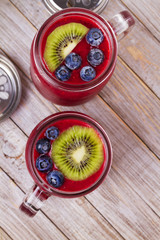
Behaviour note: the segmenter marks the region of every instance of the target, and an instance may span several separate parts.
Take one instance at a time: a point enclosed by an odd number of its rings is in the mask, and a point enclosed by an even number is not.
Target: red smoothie
[[[101,176],[103,171],[106,164],[106,163],[104,160],[101,166],[98,171],[87,178],[83,180],[79,181],[75,181],[68,179],[65,176],[63,185],[58,188],[57,189],[57,190],[65,192],[78,192],[87,189],[93,185],[100,177]],[[36,141],[37,142],[38,140],[46,137],[45,134],[46,130],[52,126],[53,126],[59,129],[59,134],[60,134],[64,131],[76,125],[77,126],[91,127],[90,125],[82,121],[75,119],[64,119],[58,121],[53,124],[48,125],[39,135]],[[45,182],[48,184],[46,177],[48,173],[43,173],[37,170],[36,167],[36,159],[41,155],[37,152],[36,147],[36,142],[34,146],[34,151],[33,156],[34,154],[34,159],[35,169],[37,173],[43,180]],[[58,170],[55,164],[54,163],[54,159],[52,159],[53,161],[53,167],[50,171],[54,170]],[[106,152],[103,146],[103,149],[104,159],[107,159]],[[47,155],[51,157],[51,149]],[[98,133],[97,132],[97,137],[99,137],[101,139]],[[52,142],[55,141],[55,140],[50,140],[52,145]]]
[[[84,66],[89,65],[90,65],[88,61],[87,60],[87,56],[89,53],[91,49],[96,48],[101,49],[104,55],[104,59],[103,62],[99,65],[94,67],[94,68],[96,72],[96,78],[98,77],[107,69],[111,59],[112,51],[108,36],[107,35],[99,25],[94,21],[90,19],[83,16],[69,16],[65,18],[57,20],[54,24],[50,26],[48,30],[45,33],[42,40],[41,47],[41,56],[43,60],[43,63],[48,72],[50,73],[51,77],[55,77],[56,79],[55,72],[55,71],[52,73],[45,62],[44,57],[43,58],[47,39],[50,33],[58,27],[66,24],[74,22],[75,23],[79,23],[83,25],[89,29],[89,30],[93,28],[97,28],[101,30],[104,36],[104,38],[102,42],[99,46],[95,47],[88,44],[86,40],[86,36],[83,37],[83,38],[72,51],[72,52],[76,53],[81,56],[82,60],[81,66],[77,69],[72,71],[71,77],[65,82],[68,84],[78,85],[79,84],[86,84],[86,82],[81,79],[80,76],[80,71]],[[60,65],[64,65],[64,62],[61,64]]]
[[[61,105],[71,106],[75,105],[82,104],[88,101],[98,94],[100,90],[104,87],[109,80],[112,75],[115,68],[116,63],[117,49],[117,45],[115,37],[112,29],[110,25],[102,18],[96,14],[92,12],[85,9],[71,8],[72,9],[63,10],[53,15],[48,19],[46,21],[39,30],[36,35],[32,42],[30,58],[31,62],[30,73],[31,71],[31,77],[35,85],[41,94],[47,99],[56,104]],[[46,58],[44,61],[44,55],[46,47],[47,39],[51,33],[59,27],[61,28],[65,25],[72,24],[72,23],[84,25],[84,28],[88,28],[88,31],[84,37],[77,44],[74,49],[71,50],[72,53],[77,53],[81,58],[81,65],[76,69],[71,71],[71,75],[67,81],[63,81],[58,78],[55,74],[56,70],[50,71],[46,62]],[[97,46],[93,46],[86,41],[89,31],[96,28],[99,29],[103,34],[103,41]],[[103,61],[98,65],[94,66],[87,60],[90,50],[97,49],[103,53]],[[88,66],[92,67],[94,72],[92,80],[84,80],[80,74],[84,66]],[[59,66],[65,66],[65,62],[66,58],[63,58]]]

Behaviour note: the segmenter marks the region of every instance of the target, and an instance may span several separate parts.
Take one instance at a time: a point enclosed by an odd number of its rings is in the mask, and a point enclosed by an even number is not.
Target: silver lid
[[[19,75],[15,67],[11,61],[6,57],[4,55],[0,54],[0,122],[5,119],[9,117],[13,112],[16,108],[19,103],[21,95],[21,83]]]
[[[43,0],[43,1],[50,13],[52,13],[52,14],[63,9],[71,7],[76,7],[85,8],[90,10],[96,13],[101,13],[106,6],[109,0]]]

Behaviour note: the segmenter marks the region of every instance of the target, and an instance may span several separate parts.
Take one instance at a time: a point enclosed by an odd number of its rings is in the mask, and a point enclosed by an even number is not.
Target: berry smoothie
[[[115,65],[114,57],[117,55],[117,45],[113,31],[109,24],[104,19],[92,12],[85,9],[73,8],[71,9],[63,10],[50,17],[42,26],[36,35],[32,43],[31,52],[31,76],[35,85],[42,95],[54,103],[61,105],[74,105],[81,104],[87,101],[97,94],[104,86],[108,81],[114,71]]]
[[[104,168],[106,164],[107,154],[103,146],[102,140],[98,133],[87,123],[73,118],[69,118],[71,119],[66,119],[60,120],[54,123],[47,126],[39,135],[35,143],[34,148],[34,167],[36,171],[39,176],[45,183],[50,185],[54,189],[64,192],[69,192],[71,193],[83,191],[91,187],[100,177],[103,172]],[[65,170],[64,172],[59,169],[54,161],[55,153],[54,148],[52,151],[54,141],[58,140],[62,134],[68,134],[66,130],[72,131],[76,126],[80,127],[80,131],[85,130],[83,134],[87,133],[86,136],[88,136],[87,130],[91,128],[94,132],[94,137],[98,138],[98,144],[100,143],[102,146],[100,155],[102,155],[102,159],[100,164],[97,169],[92,172],[88,177],[82,175],[83,180],[78,180],[79,176],[77,176],[75,180],[69,178],[65,176]],[[86,154],[83,150],[83,143],[78,139],[83,137],[79,135],[77,139],[75,138],[74,142],[78,141],[79,141],[78,145],[74,143],[74,148],[72,147],[73,152],[71,156],[76,150],[79,164],[81,159],[81,161],[86,161],[83,159],[83,155]],[[52,183],[48,177],[53,173],[55,174],[55,182]],[[69,148],[73,143],[70,143],[70,136],[67,136],[67,147]],[[72,166],[71,173],[71,178],[75,178],[75,177],[72,177],[73,168]],[[85,146],[89,145],[89,139],[88,142],[86,140]],[[61,149],[59,146],[58,151],[60,155]],[[81,167],[81,171],[85,171],[83,167]],[[82,134],[81,132],[76,134]],[[66,164],[65,161],[64,159],[64,164]],[[95,141],[97,144],[97,139]],[[53,155],[52,153],[53,150]],[[97,160],[98,160],[98,155]],[[87,165],[87,160],[86,163]]]
[[[66,198],[80,197],[89,193],[96,189],[103,181],[107,175],[111,167],[112,159],[112,149],[110,141],[105,131],[98,122],[89,116],[78,112],[69,111],[67,112],[61,112],[51,115],[44,119],[34,128],[29,137],[27,143],[25,153],[26,164],[29,172],[35,183],[31,191],[26,196],[23,202],[20,206],[20,209],[28,215],[33,217],[41,207],[44,201],[46,201],[51,195]]]
[[[69,16],[64,19],[57,20],[48,30],[45,34],[42,40],[41,51],[41,55],[44,64],[46,68],[49,72],[52,77],[64,82],[75,85],[80,84],[84,84],[89,81],[91,81],[100,76],[108,67],[112,54],[111,43],[110,45],[109,39],[107,35],[99,25],[91,20],[83,16]],[[52,33],[55,39],[55,35],[54,30],[59,28],[59,30],[63,32],[66,28],[72,26],[78,30],[79,25],[76,26],[77,23],[86,28],[86,32],[85,33],[77,45],[75,43],[73,50],[71,50],[63,61],[59,64],[55,70],[51,72],[45,60],[44,55],[48,36]],[[81,76],[83,70],[85,66],[92,68],[95,73],[94,77],[90,75],[91,79],[86,79]],[[64,79],[63,76],[57,76],[57,69],[61,69],[64,65],[69,72],[69,76],[67,76]],[[68,43],[68,49],[70,42],[72,45],[72,38],[69,42],[67,38],[66,42],[66,46]],[[48,49],[52,55],[52,50]],[[57,51],[58,53],[58,46]],[[75,64],[75,66],[72,65]],[[68,34],[67,37],[68,39]]]
[[[102,182],[107,174],[111,166],[112,151],[110,142],[104,130],[95,120],[84,114],[76,112],[60,112],[52,115],[41,121],[32,131],[27,142],[25,154],[27,167],[36,184],[45,192],[51,195],[57,195],[61,197],[74,197],[86,194],[98,187]]]

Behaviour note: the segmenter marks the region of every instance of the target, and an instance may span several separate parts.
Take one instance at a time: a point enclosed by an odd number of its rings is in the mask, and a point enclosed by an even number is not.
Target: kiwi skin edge
[[[51,157],[57,168],[63,173],[65,177],[71,180],[78,181],[84,180],[99,170],[104,160],[103,144],[100,138],[96,132],[93,128],[79,126],[77,125],[72,127],[71,127],[60,134],[56,140],[52,144]]]
[[[46,44],[44,52],[44,59],[48,67],[51,72],[54,72],[57,68],[63,61],[71,52],[82,39],[85,36],[89,29],[83,25],[79,23],[71,22],[72,23],[65,24],[58,27],[52,31],[47,38]]]

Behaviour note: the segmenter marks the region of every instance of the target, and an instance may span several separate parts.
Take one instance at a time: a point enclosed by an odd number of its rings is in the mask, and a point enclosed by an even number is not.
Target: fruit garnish
[[[39,139],[36,144],[36,149],[38,153],[43,154],[48,153],[50,151],[51,145],[49,140],[45,138],[41,138],[43,139]]]
[[[91,49],[87,57],[88,62],[93,66],[94,66],[94,67],[99,65],[103,62],[104,58],[104,54],[103,53],[100,49],[94,48],[92,49]]]
[[[62,132],[59,136],[52,144],[52,148],[51,157],[59,170],[66,178],[77,181],[85,179],[90,176],[98,170],[103,162],[104,158],[103,151],[103,145],[100,138],[94,129],[87,127],[78,126],[74,126]]]
[[[65,64],[69,69],[74,70],[79,68],[81,64],[82,60],[80,56],[81,55],[79,55],[76,53],[73,52],[71,53],[67,56],[65,60]]]
[[[59,129],[57,127],[53,126],[52,126],[48,128],[45,133],[46,137],[51,140],[55,140],[57,138],[59,134]]]
[[[37,167],[38,171],[43,172],[47,172],[52,169],[53,165],[53,162],[51,158],[47,155],[40,155],[36,160],[36,169]]]
[[[47,180],[49,184],[56,188],[60,187],[63,183],[64,181],[64,177],[62,173],[56,170],[52,170],[54,171],[49,172],[47,176]]]
[[[101,30],[97,28],[91,28],[89,32],[87,33],[86,38],[87,43],[91,45],[92,46],[99,46],[102,42],[104,38],[104,36]]]
[[[57,78],[58,79],[62,81],[66,81],[70,78],[71,74],[70,68],[69,70],[65,65],[61,65],[63,66],[60,66],[56,69],[55,74],[55,75]]]
[[[85,36],[89,29],[83,25],[79,23],[72,22],[61,26],[56,28],[47,38],[44,54],[44,59],[48,67],[51,72],[55,71],[57,68],[63,61],[71,52],[82,39]]]
[[[94,79],[96,76],[96,72],[94,68],[90,66],[86,66],[82,68],[80,72],[80,76],[82,80],[86,81],[90,81]]]

